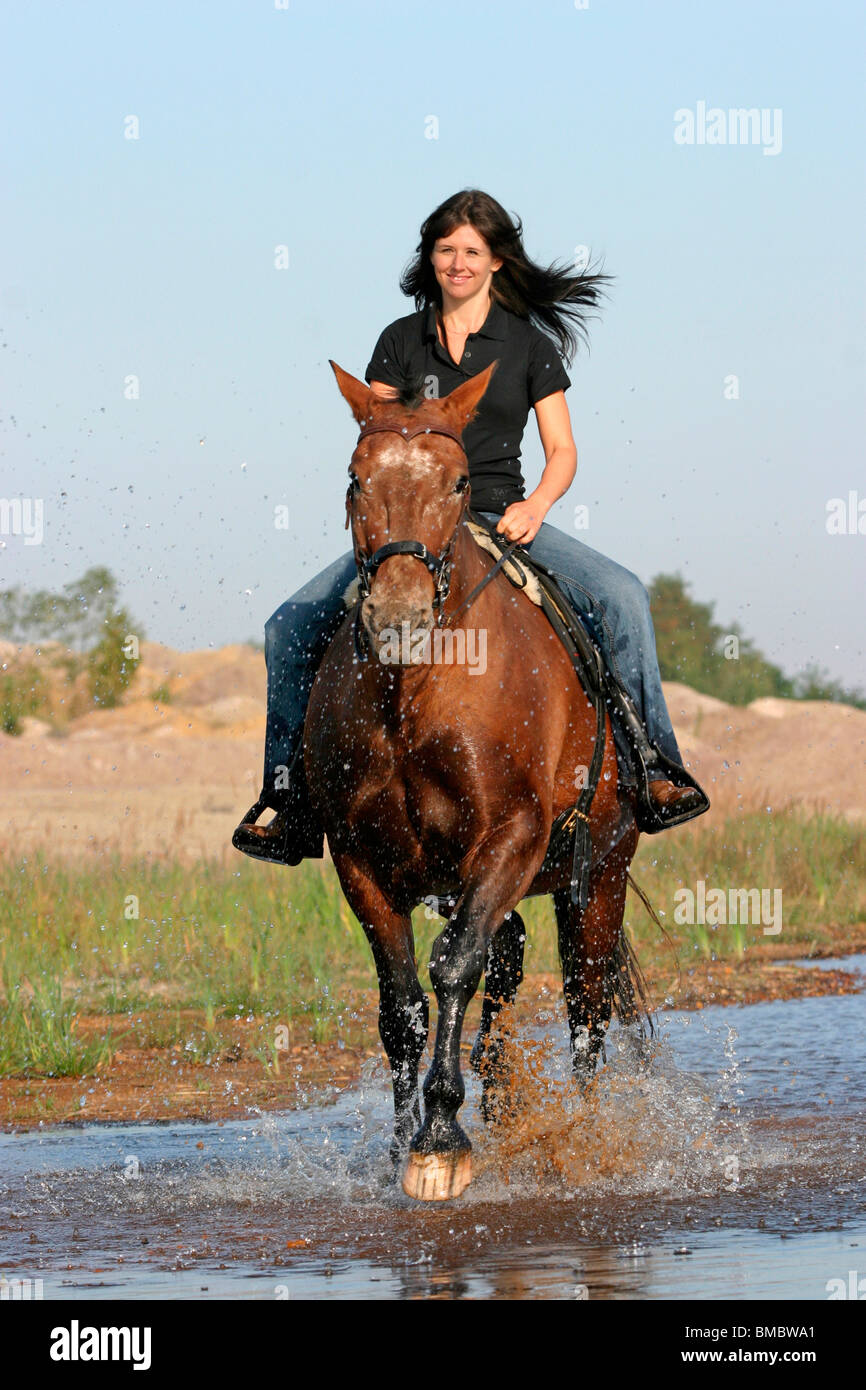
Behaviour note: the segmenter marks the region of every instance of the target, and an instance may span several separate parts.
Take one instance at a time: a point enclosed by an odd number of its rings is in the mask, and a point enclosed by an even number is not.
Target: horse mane
[[[397,404],[409,410],[415,410],[428,399],[425,394],[426,379],[423,373],[406,373],[398,374],[398,379],[394,384],[398,392],[397,400],[391,404]]]

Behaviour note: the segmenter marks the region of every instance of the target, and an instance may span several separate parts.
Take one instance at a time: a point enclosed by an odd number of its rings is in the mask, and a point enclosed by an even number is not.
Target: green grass
[[[83,1038],[76,1033],[77,1010],[72,1000],[64,997],[59,983],[55,978],[37,982],[26,1001],[20,998],[20,992],[0,1005],[0,1075],[61,1077],[88,1074],[110,1058],[119,1043],[117,1037]]]
[[[280,1024],[312,1041],[325,1042],[343,1025],[348,993],[377,984],[365,933],[346,905],[331,864],[308,861],[294,870],[244,860],[235,865],[132,862],[105,855],[96,866],[67,864],[36,854],[21,863],[0,859],[0,1074],[77,1074],[94,1066],[118,1044],[83,1039],[76,1031],[76,1014],[109,1014],[134,1031],[137,1046],[182,1046],[191,1060],[204,1061],[225,1043],[218,1036],[218,1019],[250,1016],[267,1021],[263,1036]],[[704,878],[708,886],[783,889],[783,931],[777,938],[796,955],[828,934],[825,928],[866,922],[866,839],[862,827],[828,816],[801,816],[792,811],[738,818],[716,828],[696,825],[642,840],[632,870],[675,942],[682,961],[690,956],[733,959],[765,938],[760,925],[675,924],[675,890]],[[520,907],[528,928],[526,971],[558,972],[556,933],[550,899],[533,899]],[[669,949],[631,892],[625,912],[642,964],[669,956]],[[420,974],[426,988],[430,947],[443,922],[417,910],[414,919]],[[279,1060],[267,1040],[262,1051],[263,1066]],[[201,1011],[194,1028],[180,1010]]]
[[[727,821],[718,828],[700,826],[642,839],[631,872],[654,903],[666,928],[685,950],[726,959],[740,955],[754,942],[771,940],[791,947],[791,954],[819,939],[828,926],[840,928],[866,922],[866,831],[864,827],[827,814],[804,815],[793,809],[769,814],[756,813]],[[675,891],[681,887],[695,888],[699,878],[709,887],[781,890],[782,929],[778,936],[764,937],[762,924],[690,925],[674,923]],[[629,913],[637,941],[650,939],[655,931],[632,897]]]

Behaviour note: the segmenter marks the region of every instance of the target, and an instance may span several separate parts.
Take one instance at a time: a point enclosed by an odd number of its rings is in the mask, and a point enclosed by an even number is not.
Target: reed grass
[[[252,1016],[299,1027],[313,1042],[327,1042],[338,1025],[347,992],[376,986],[371,954],[363,930],[348,907],[331,863],[307,861],[293,870],[243,859],[232,865],[203,862],[194,868],[168,859],[138,862],[104,854],[96,864],[71,864],[36,853],[25,861],[0,860],[0,1075],[80,1074],[108,1058],[126,1021],[140,1046],[182,1046],[191,1061],[206,1061],[220,1045],[218,1019]],[[642,840],[631,871],[655,906],[680,955],[734,960],[766,939],[761,924],[675,923],[675,893],[701,880],[713,887],[782,889],[783,941],[794,956],[831,938],[837,946],[840,927],[866,922],[866,836],[861,826],[829,815],[806,815],[792,810],[732,819],[718,826],[700,824]],[[550,899],[532,899],[520,907],[528,928],[526,972],[558,971],[555,923]],[[640,959],[647,964],[668,949],[637,899],[629,893],[626,916]],[[425,961],[443,921],[420,908],[414,915],[421,982],[429,988]],[[103,1038],[82,1037],[76,1020],[87,1014],[117,1017]],[[202,1015],[191,1032],[188,1010]],[[262,1065],[274,1064],[267,1041]]]

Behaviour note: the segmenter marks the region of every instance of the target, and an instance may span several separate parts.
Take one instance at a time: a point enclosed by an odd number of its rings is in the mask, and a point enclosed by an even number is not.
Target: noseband
[[[361,595],[364,599],[370,595],[372,580],[383,562],[394,555],[411,555],[421,560],[434,576],[435,588],[433,604],[437,617],[437,627],[442,624],[442,606],[449,593],[452,563],[452,553],[463,512],[450,539],[441,554],[435,556],[421,541],[405,540],[384,544],[370,557],[359,549],[355,549]],[[439,434],[453,439],[465,454],[460,433],[446,425],[434,426],[416,424],[410,428],[383,424],[365,424],[359,433],[358,442],[367,435],[377,432],[395,433],[407,441],[419,434]]]

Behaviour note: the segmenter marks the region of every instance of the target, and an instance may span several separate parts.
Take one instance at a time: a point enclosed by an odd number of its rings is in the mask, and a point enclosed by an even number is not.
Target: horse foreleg
[[[512,910],[494,934],[488,949],[485,977],[485,990],[480,1027],[470,1058],[473,1069],[480,1075],[483,1089],[481,1106],[483,1118],[488,1122],[501,1118],[497,1094],[503,1078],[502,1042],[491,1029],[503,1006],[513,1003],[522,980],[526,933],[525,925],[517,910]]]
[[[394,911],[374,882],[345,856],[334,857],[346,898],[362,925],[371,947],[379,983],[379,1033],[391,1068],[395,1115],[395,1126],[391,1154],[395,1164],[399,1161],[421,1119],[418,1091],[418,1067],[426,1045],[429,1020],[428,998],[418,979],[414,955],[414,937],[410,918]]]
[[[527,815],[495,830],[477,849],[464,880],[465,888],[450,919],[433,945],[429,969],[439,1008],[433,1062],[424,1084],[425,1120],[412,1141],[403,1187],[409,1195],[428,1200],[440,1200],[460,1194],[471,1179],[470,1141],[456,1120],[466,1092],[458,1060],[465,1009],[478,988],[492,934],[525,893],[544,856],[535,849],[541,837],[533,817]]]
[[[554,893],[559,949],[568,1019],[574,1075],[585,1085],[593,1076],[611,1017],[620,956],[628,867],[634,851],[633,836],[628,836],[591,874],[587,907],[583,913],[571,901],[569,888],[561,888]]]

